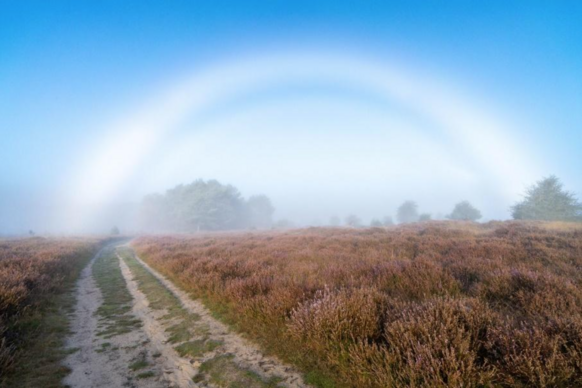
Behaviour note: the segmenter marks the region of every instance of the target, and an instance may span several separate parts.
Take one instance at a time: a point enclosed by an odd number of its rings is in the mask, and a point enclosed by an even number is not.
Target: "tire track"
[[[255,373],[265,380],[274,380],[279,381],[278,386],[290,388],[305,388],[309,387],[303,380],[301,374],[292,367],[274,357],[264,355],[256,345],[229,330],[227,326],[213,318],[210,313],[201,303],[190,298],[188,294],[180,289],[176,285],[152,268],[134,253],[135,260],[140,264],[176,297],[187,311],[200,317],[201,322],[208,328],[208,339],[221,343],[220,348],[213,352],[212,357],[227,355],[232,358],[233,362],[240,367]]]
[[[149,307],[149,303],[145,295],[140,291],[137,283],[133,278],[131,271],[122,257],[117,254],[120,264],[122,273],[126,281],[128,288],[134,299],[132,311],[143,323],[143,328],[150,341],[149,346],[153,347],[156,356],[156,362],[160,363],[163,367],[164,379],[169,382],[172,387],[188,388],[197,386],[192,380],[198,371],[194,368],[189,360],[179,356],[171,344],[169,344],[163,327],[156,318],[154,313]]]
[[[74,351],[65,359],[64,364],[72,372],[62,380],[64,385],[75,388],[110,388],[123,387],[156,388],[173,386],[162,379],[163,365],[154,361],[155,349],[151,346],[149,337],[134,315],[126,306],[127,300],[105,305],[105,295],[96,278],[96,273],[105,270],[115,272],[120,270],[112,258],[114,247],[110,246],[101,250],[82,271],[76,287],[77,301],[71,324],[72,333],[66,341],[66,346]],[[99,311],[104,308],[129,310],[128,312],[105,317]],[[119,325],[121,317],[129,326]],[[121,291],[128,293],[123,289],[125,285],[121,284]],[[96,264],[102,266],[96,272]],[[104,264],[98,260],[109,260]]]

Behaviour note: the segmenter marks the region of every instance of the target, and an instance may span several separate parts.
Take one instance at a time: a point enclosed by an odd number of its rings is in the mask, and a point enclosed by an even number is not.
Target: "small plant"
[[[582,381],[582,282],[582,227],[540,223],[504,223],[470,224],[432,221],[393,228],[354,229],[350,228],[323,228],[272,233],[140,238],[134,244],[140,256],[156,269],[169,276],[193,295],[201,298],[216,315],[281,357],[294,362],[306,372],[307,381],[318,387],[349,386],[366,388],[415,386],[419,387],[552,386],[579,386]],[[215,371],[214,379],[220,379],[218,364],[227,367],[226,360],[206,365],[209,370],[197,378],[206,378]],[[183,346],[182,353],[195,355],[207,344],[203,340]]]
[[[74,305],[74,299],[69,292],[83,267],[95,252],[102,242],[98,240],[86,239],[49,239],[34,237],[26,239],[0,240],[0,385],[4,386],[52,386],[59,383],[66,373],[60,364],[61,360],[78,349],[66,349],[64,343],[68,322],[67,313]]]
[[[463,201],[456,204],[451,214],[446,217],[452,220],[472,221],[476,221],[482,218],[481,212],[473,206],[469,201]]]
[[[136,375],[136,378],[139,379],[145,379],[154,377],[157,375],[152,371],[145,371],[147,372],[142,372]]]
[[[149,363],[145,360],[138,360],[129,365],[129,369],[134,371],[138,370],[143,369],[149,366]]]

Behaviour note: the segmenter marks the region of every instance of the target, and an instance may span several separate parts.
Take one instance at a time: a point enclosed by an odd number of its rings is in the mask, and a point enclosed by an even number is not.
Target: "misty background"
[[[329,225],[331,217],[358,216],[363,224],[388,216],[396,217],[398,207],[406,200],[416,201],[419,211],[443,219],[459,201],[468,200],[483,214],[481,221],[511,218],[511,206],[520,200],[528,187],[543,177],[556,173],[570,192],[581,193],[582,95],[582,5],[574,3],[496,2],[477,4],[455,1],[437,5],[426,2],[234,2],[131,2],[121,6],[116,2],[23,1],[0,4],[0,234],[47,233],[104,233],[116,225],[123,231],[145,231],[140,212],[144,197],[203,179],[234,185],[243,199],[266,194],[274,208],[271,221],[287,220],[296,226]]]

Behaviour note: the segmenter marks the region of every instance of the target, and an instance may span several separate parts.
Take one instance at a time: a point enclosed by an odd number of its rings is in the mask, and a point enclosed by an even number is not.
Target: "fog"
[[[360,58],[285,53],[223,64],[190,74],[164,87],[112,122],[104,124],[95,141],[85,145],[82,138],[68,168],[54,173],[54,186],[31,190],[6,188],[2,196],[2,232],[6,234],[33,231],[40,233],[104,233],[114,225],[129,233],[149,229],[136,220],[142,197],[201,179],[215,179],[224,184],[232,184],[246,197],[256,194],[268,195],[275,208],[274,221],[284,219],[296,226],[327,225],[331,216],[358,215],[366,225],[372,219],[395,215],[397,207],[406,200],[417,201],[420,211],[438,219],[449,213],[457,201],[468,200],[483,212],[485,219],[508,219],[510,207],[527,185],[550,171],[523,147],[527,140],[517,138],[507,125],[468,100],[467,96],[454,96],[437,82],[416,77],[389,64],[367,62]]]
[[[387,216],[396,217],[397,208],[406,200],[416,201],[420,213],[430,213],[433,219],[444,219],[460,201],[468,201],[484,215],[479,221],[510,219],[510,207],[521,199],[527,187],[546,175],[557,174],[569,191],[582,192],[577,147],[581,142],[578,117],[565,101],[562,115],[573,115],[572,123],[556,117],[552,108],[537,109],[546,95],[569,94],[567,83],[539,83],[545,78],[521,73],[525,65],[515,52],[500,53],[498,58],[507,61],[507,68],[487,73],[496,58],[486,58],[486,50],[468,37],[463,47],[447,54],[429,51],[431,31],[405,38],[407,43],[420,45],[413,54],[394,42],[393,34],[366,27],[358,35],[330,22],[331,31],[342,31],[353,41],[332,39],[288,41],[290,37],[249,35],[236,50],[217,46],[200,56],[176,35],[172,41],[183,49],[168,47],[163,61],[134,53],[117,57],[100,45],[117,47],[116,39],[75,36],[75,27],[68,26],[62,58],[57,55],[57,40],[31,45],[31,58],[48,52],[45,68],[33,67],[30,58],[11,50],[14,66],[4,68],[12,83],[1,79],[4,118],[0,121],[3,155],[0,180],[0,235],[107,233],[115,225],[128,234],[156,229],[139,218],[144,197],[203,179],[235,186],[244,201],[254,195],[267,195],[273,206],[272,223],[283,220],[297,227],[329,225],[331,217],[358,216],[364,225]],[[155,40],[156,26],[149,26],[150,40],[137,41],[124,30],[112,35],[145,50],[163,47],[164,42]],[[189,31],[184,36],[199,36],[201,41],[186,40],[198,49],[222,35]],[[291,37],[311,36],[326,19],[322,16],[312,27],[299,28]],[[480,54],[481,61],[451,61],[460,53]],[[82,57],[84,41],[105,57]],[[71,67],[65,73],[50,72],[62,60]],[[24,24],[15,27],[24,41],[28,27]],[[40,92],[24,81],[35,75]],[[510,92],[502,79],[515,81]],[[375,41],[375,45],[362,44],[366,37]],[[108,80],[99,84],[93,74]],[[62,34],[55,26],[49,33]]]

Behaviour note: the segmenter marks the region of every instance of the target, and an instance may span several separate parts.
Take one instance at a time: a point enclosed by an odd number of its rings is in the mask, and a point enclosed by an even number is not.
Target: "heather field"
[[[67,324],[66,313],[72,302],[68,291],[81,270],[103,242],[97,239],[61,239],[27,238],[29,239],[0,240],[0,386],[50,386],[51,380],[58,382],[65,372],[59,364],[59,360],[64,357],[62,346]]]
[[[195,297],[201,299],[213,314],[282,359],[295,365],[305,372],[307,382],[319,387],[567,387],[582,386],[582,229],[575,224],[523,223],[438,223],[434,222],[400,227],[363,229],[323,228],[270,232],[143,237],[134,241],[133,246],[142,259]]]

